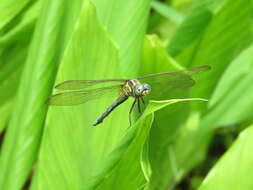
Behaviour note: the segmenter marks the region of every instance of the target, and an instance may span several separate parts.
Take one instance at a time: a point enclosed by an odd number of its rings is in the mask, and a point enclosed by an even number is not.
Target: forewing
[[[181,70],[173,72],[168,72],[158,73],[147,75],[140,77],[136,78],[141,81],[150,80],[162,80],[163,78],[168,81],[169,80],[177,80],[179,78],[183,78],[191,76],[198,73],[207,71],[211,69],[211,67],[206,65],[202,66],[194,67],[183,70]]]
[[[195,81],[193,79],[189,78],[183,78],[185,79],[171,80],[167,80],[169,81],[164,80],[160,82],[151,82],[147,83],[151,86],[151,91],[147,96],[147,98],[152,99],[159,99],[159,97],[167,97],[171,95],[173,93],[179,92],[191,87],[195,84]]]
[[[173,72],[168,72],[152,74],[137,78],[141,83],[146,83],[150,85],[151,87],[151,91],[149,95],[147,97],[151,99],[156,99],[162,96],[167,96],[171,95],[171,93],[179,92],[185,89],[192,87],[195,83],[195,82],[191,77],[192,75],[209,70],[211,68],[208,66],[198,66],[200,67],[195,67],[184,70],[177,71]]]
[[[107,86],[124,84],[127,81],[124,79],[106,79],[102,80],[71,80],[65,81],[55,86],[55,88],[59,89],[68,90],[75,90],[86,89],[90,89],[99,85],[107,85]]]
[[[47,104],[57,106],[69,106],[82,104],[86,102],[94,99],[98,99],[106,97],[110,97],[115,96],[115,99],[120,93],[121,87],[120,85],[116,85],[114,86],[113,86],[101,88],[89,90],[80,90],[65,92],[56,94],[51,96],[46,102]]]

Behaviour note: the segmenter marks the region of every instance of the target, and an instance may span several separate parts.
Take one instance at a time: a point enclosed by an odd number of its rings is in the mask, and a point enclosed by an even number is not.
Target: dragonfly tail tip
[[[95,120],[92,124],[92,126],[94,126],[98,125],[98,122],[96,121]]]

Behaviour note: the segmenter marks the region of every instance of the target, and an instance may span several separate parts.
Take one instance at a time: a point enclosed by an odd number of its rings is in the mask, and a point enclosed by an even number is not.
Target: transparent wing
[[[46,102],[47,104],[57,106],[70,106],[75,105],[82,104],[86,102],[91,100],[96,99],[107,97],[115,96],[115,98],[120,94],[121,86],[119,85],[115,85],[117,86],[113,86],[101,88],[90,90],[79,90],[66,92],[60,93],[50,96]]]
[[[147,97],[151,99],[156,98],[160,96],[167,96],[171,94],[171,93],[178,92],[191,87],[195,84],[195,81],[190,77],[193,75],[202,72],[207,71],[211,68],[208,66],[198,66],[200,67],[195,67],[184,70],[172,72],[167,72],[148,75],[142,77],[136,78],[142,83],[148,83],[151,87],[151,91],[149,95]]]
[[[122,79],[106,79],[102,80],[71,80],[65,81],[55,86],[55,88],[60,89],[69,90],[73,90],[88,89],[92,87],[96,86],[100,84],[106,84],[108,86],[119,84],[123,84],[128,80]]]
[[[152,82],[148,83],[151,87],[151,91],[150,94],[148,94],[147,98],[152,99],[156,99],[160,97],[165,97],[170,95],[173,93],[179,92],[191,87],[195,84],[195,81],[193,79],[189,78],[190,79],[185,79],[169,81],[156,82]]]
[[[160,81],[162,78],[166,78],[166,80],[171,80],[180,78],[185,76],[189,76],[200,73],[201,72],[207,71],[211,69],[211,67],[206,65],[202,66],[194,67],[183,70],[172,72],[166,72],[158,73],[147,75],[140,77],[136,78],[139,80],[143,80],[144,82],[146,78],[150,78],[147,80],[154,79],[159,79],[160,77]]]

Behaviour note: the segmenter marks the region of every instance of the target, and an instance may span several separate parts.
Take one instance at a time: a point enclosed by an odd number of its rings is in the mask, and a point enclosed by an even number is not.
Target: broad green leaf
[[[30,3],[30,0],[2,0],[0,4],[0,29],[1,29],[6,25],[16,16]]]
[[[251,84],[253,74],[251,71],[253,61],[251,56],[253,50],[251,46],[244,51],[231,63],[221,79],[211,99],[209,107],[207,112],[202,119],[199,124],[200,127],[195,136],[195,146],[197,147],[208,139],[213,132],[211,131],[216,127],[230,125],[236,123],[241,122],[247,119],[252,118],[253,113],[251,108],[252,106],[252,99],[250,98],[252,93]]]
[[[126,131],[126,135],[119,142],[117,146],[105,159],[98,168],[98,172],[94,175],[95,177],[91,178],[88,184],[89,186],[83,189],[96,189],[100,190],[111,189],[141,189],[148,185],[149,180],[152,170],[151,172],[149,161],[149,156],[146,151],[146,146],[148,145],[144,143],[148,143],[150,130],[153,118],[153,113],[161,109],[176,103],[187,101],[205,101],[202,99],[170,99],[172,100],[160,101],[150,101],[148,106],[141,118],[137,121],[135,125]]]
[[[201,95],[205,98],[209,98],[223,72],[229,63],[245,48],[250,44],[252,39],[251,24],[251,17],[252,7],[250,6],[251,0],[239,0],[237,1],[227,0],[225,1],[210,1],[217,5],[212,6],[213,14],[211,19],[207,25],[199,27],[192,27],[194,28],[203,30],[204,27],[205,29],[202,34],[197,34],[199,39],[197,43],[194,43],[192,47],[190,47],[191,51],[188,49],[177,57],[178,62],[184,65],[203,65],[201,64],[210,65],[213,69],[205,75],[201,75],[197,78],[200,82],[197,88],[194,88],[193,97]],[[210,9],[210,6],[208,6],[203,10]],[[180,40],[184,40],[184,36],[181,36]],[[235,14],[239,11],[237,10],[240,9],[240,14]],[[169,45],[173,46],[173,42]],[[202,9],[198,10],[201,11]]]
[[[65,5],[62,1],[44,1],[43,8],[38,21],[31,45],[29,49],[28,55],[22,75],[18,91],[17,97],[14,104],[15,108],[12,115],[5,138],[1,152],[0,159],[0,188],[9,189],[21,189],[27,178],[37,156],[38,148],[40,143],[40,139],[47,110],[47,107],[44,103],[49,94],[54,81],[54,77],[55,73],[61,53],[60,50],[64,48],[64,44],[65,38],[60,35],[60,32],[64,29],[68,22],[64,20],[63,14]],[[14,7],[19,3],[14,3]],[[67,26],[71,28],[72,24]]]
[[[36,184],[33,184],[32,189],[79,189],[87,183],[87,179],[94,173],[97,166],[118,142],[119,137],[123,135],[128,125],[128,104],[130,100],[115,110],[100,126],[92,127],[92,122],[110,105],[117,94],[114,96],[104,99],[98,99],[79,106],[71,107],[50,107],[47,118],[39,158],[39,164],[36,176]],[[95,7],[90,1],[86,1],[83,5],[73,36],[66,49],[62,63],[59,68],[57,79],[57,83],[73,79],[92,79],[115,78],[121,77],[118,67],[118,51],[113,42],[98,20],[96,14]]]
[[[180,104],[173,104],[161,110],[158,110],[155,114],[155,118],[153,126],[151,130],[150,139],[150,158],[152,173],[150,185],[150,189],[167,189],[169,184],[180,179],[180,178],[183,173],[181,170],[181,164],[186,162],[182,160],[177,160],[176,154],[178,154],[177,150],[171,144],[175,138],[180,142],[186,138],[178,136],[179,131],[181,130],[186,132],[188,140],[187,142],[188,146],[191,141],[192,136],[191,134],[195,130],[198,123],[198,116],[185,123],[185,119],[190,109],[189,107],[189,103],[185,102],[181,102]],[[204,102],[198,102],[197,100],[196,104],[207,104]],[[201,99],[195,98],[198,100],[206,101],[205,99]],[[182,154],[182,149],[178,149]],[[185,149],[185,140],[184,142],[184,147]],[[191,98],[187,99],[195,100]],[[184,149],[183,153],[186,153]]]
[[[214,14],[210,22],[206,27],[205,30],[199,38],[202,39],[197,43],[195,43],[193,47],[191,47],[193,51],[188,51],[186,55],[186,53],[182,53],[178,57],[179,62],[182,61],[183,65],[189,64],[193,65],[206,64],[212,66],[212,70],[208,72],[203,75],[199,75],[197,78],[199,82],[197,86],[193,89],[192,97],[200,96],[206,98],[210,97],[217,83],[223,72],[227,66],[242,50],[248,46],[252,39],[250,15],[252,10],[252,6],[248,6],[251,1],[249,0],[245,0],[233,1],[229,0],[227,1],[221,1],[220,4],[215,1],[212,2],[216,4],[211,9]],[[236,14],[239,7],[241,11],[240,14]],[[206,9],[210,9],[209,5]],[[208,123],[211,125],[213,123]]]
[[[5,127],[10,115],[12,108],[13,102],[13,98],[16,93],[19,83],[19,81],[21,73],[25,60],[28,48],[24,45],[17,44],[15,48],[11,46],[5,49],[0,56],[0,65],[1,69],[0,74],[0,91],[5,93],[0,93],[0,111],[2,114],[1,113],[0,131]]]
[[[192,9],[181,25],[178,29],[178,30],[173,37],[172,36],[171,42],[168,47],[168,50],[173,57],[177,56],[181,54],[186,54],[183,52],[189,49],[191,54],[193,53],[191,51],[195,51],[195,46],[198,46],[199,42],[200,40],[201,42],[202,34],[205,32],[206,26],[207,28],[213,17],[219,10],[221,6],[222,7],[227,0],[195,0],[197,1],[193,1]],[[178,2],[174,2],[175,5]],[[190,57],[189,59],[190,61],[192,57]]]
[[[240,53],[240,51],[247,47],[251,40],[250,23],[250,17],[251,7],[247,5],[251,2],[244,0],[239,1],[197,1],[190,15],[186,18],[181,27],[175,35],[175,39],[171,41],[169,50],[174,56],[177,55],[176,60],[183,65],[199,65],[206,64],[212,66],[212,70],[194,77],[197,81],[197,85],[192,90],[190,97],[198,97],[207,98],[211,96],[211,93],[214,89],[217,82],[223,71],[233,58]],[[169,176],[174,176],[163,189],[165,189],[169,186],[173,186],[175,182],[177,183],[183,176],[204,158],[205,151],[212,135],[210,130],[204,132],[205,126],[201,125],[201,111],[207,106],[204,104],[197,104],[194,108],[197,112],[192,112],[189,117],[189,122],[194,115],[199,115],[199,124],[191,126],[196,130],[181,130],[179,137],[173,141],[172,151],[174,154],[175,162],[178,166],[176,172],[173,174],[169,168],[174,168],[173,163],[163,171]],[[241,14],[237,14],[239,6],[242,11]],[[186,152],[185,150],[185,144],[189,145]],[[176,114],[170,116],[171,118],[175,118]],[[188,144],[189,140],[192,144]]]
[[[185,176],[189,170],[196,166],[196,163],[202,161],[205,156],[208,143],[209,143],[210,137],[207,135],[205,141],[203,140],[201,145],[198,145],[198,150],[196,150],[196,146],[195,142],[196,134],[200,129],[201,126],[199,125],[200,119],[200,112],[193,113],[189,116],[187,121],[185,121],[185,116],[187,116],[187,110],[189,113],[189,104],[184,103],[181,107],[175,107],[176,105],[171,106],[172,111],[163,116],[165,122],[166,115],[167,117],[167,129],[166,126],[153,125],[155,126],[152,130],[152,136],[151,140],[153,140],[152,148],[153,152],[151,164],[154,164],[151,185],[151,189],[166,189],[171,188],[173,189],[176,184],[179,183],[183,176]],[[189,155],[194,159],[195,160],[189,160]],[[182,112],[182,110],[186,110],[186,113]],[[155,128],[159,128],[155,130]],[[154,143],[157,142],[158,144]],[[196,154],[194,153],[199,152]]]
[[[119,48],[119,55],[120,67],[123,75],[128,77],[132,77],[138,73],[139,65],[141,58],[142,49],[145,31],[146,31],[148,15],[149,11],[150,4],[150,0],[127,0],[127,4],[125,0],[93,0],[94,4],[96,5],[99,18],[105,26],[112,38],[116,43]]]
[[[211,11],[207,5],[207,4],[200,1],[196,1],[193,8],[192,8],[191,12],[185,19],[171,40],[171,41],[168,47],[168,50],[172,56],[176,56],[180,54],[181,52],[195,41],[196,41],[199,35],[201,35],[205,28],[208,24],[210,21],[212,17],[212,15]],[[212,1],[210,1],[211,5]]]
[[[188,125],[185,128],[183,125],[187,115],[190,110],[189,103],[181,103],[179,104],[174,104],[159,111],[155,113],[155,121],[151,132],[150,145],[149,156],[150,154],[151,167],[153,171],[151,178],[150,185],[150,189],[166,189],[169,182],[175,178],[175,174],[171,164],[171,160],[170,158],[173,151],[168,151],[168,147],[177,134],[180,129],[187,131]],[[142,73],[139,75],[141,75],[159,72],[172,71],[178,69],[184,69],[174,60],[168,55],[164,47],[156,35],[150,35],[146,37],[144,42],[143,57],[141,68]],[[179,97],[177,98],[187,97],[187,95],[184,91],[180,93],[174,94],[169,95],[172,97]],[[169,148],[170,150],[173,148]]]
[[[251,150],[253,145],[253,126],[251,126],[245,130],[239,135],[238,139],[234,142],[233,146],[229,148],[229,149],[215,165],[211,170],[201,185],[198,189],[201,190],[210,190],[214,189],[219,190],[229,189],[238,190],[251,190],[253,187],[252,177],[253,173],[252,174],[253,168],[253,155]]]
[[[169,185],[173,186],[180,182],[185,175],[192,169],[195,167],[206,158],[207,149],[213,134],[212,132],[207,133],[203,135],[204,134],[200,132],[203,130],[203,126],[200,124],[201,120],[201,112],[191,112],[183,127],[181,129],[179,133],[172,143],[170,147],[170,151],[169,155],[171,162],[169,166],[170,170],[174,172],[169,174],[171,184]],[[191,158],[189,161],[189,157]],[[187,143],[187,148],[186,146]]]
[[[0,132],[5,129],[3,141],[0,148],[0,189],[27,189],[30,181],[30,189],[95,189],[99,190],[114,189],[151,189],[155,190],[180,189],[182,184],[187,185],[189,189],[196,189],[217,157],[228,147],[241,129],[253,122],[251,90],[253,53],[252,40],[252,0],[169,0],[162,2],[147,0],[130,1],[116,0],[98,0],[52,1],[46,0],[28,1],[2,0],[0,6]],[[70,107],[48,107],[43,103],[50,96],[53,85],[68,80],[85,79],[130,78],[158,72],[177,70],[198,65],[212,65],[212,71],[193,76],[197,84],[188,91],[170,94],[156,99],[174,99],[165,101],[151,101],[140,119],[135,112],[132,120],[133,126],[129,128],[129,111],[133,98],[130,98],[111,113],[97,128],[90,125],[111,104],[118,94],[111,93],[106,99],[100,96],[95,100],[82,105]],[[234,145],[214,167],[199,189],[227,189],[235,188],[252,189],[251,180],[246,176],[251,176],[251,157],[249,151],[244,155],[241,150],[248,149],[252,126],[243,132]],[[192,9],[179,26],[171,20],[181,20],[173,9],[185,14],[193,2]],[[195,98],[208,98],[209,102],[191,101]],[[145,35],[148,17],[150,18],[148,32],[156,35]],[[235,160],[242,166],[235,168]],[[62,91],[55,89],[54,94]],[[237,175],[243,176],[237,181]],[[241,155],[238,161],[238,151]],[[164,47],[169,43],[168,49]]]
[[[250,46],[237,57],[229,66],[222,77],[213,94],[210,102],[208,106],[210,111],[205,116],[202,122],[206,129],[207,128],[224,125],[227,125],[240,122],[249,118],[253,116],[252,105],[253,107],[253,102],[252,98],[253,89],[251,84],[253,79],[253,71],[252,73],[253,65],[253,56],[252,58],[253,50],[253,46]]]
[[[10,114],[12,110],[13,105],[13,101],[11,100],[7,101],[5,101],[5,102],[1,104],[0,111],[1,116],[0,125],[0,134],[3,131],[7,124],[10,116]]]
[[[91,127],[91,122],[110,104],[114,97],[107,100],[97,100],[78,107],[68,108],[59,108],[52,107],[49,111],[39,159],[39,165],[36,177],[36,184],[32,187],[45,189],[56,188],[64,189],[73,188],[73,189],[84,188],[88,189],[98,185],[98,187],[104,189],[112,184],[110,179],[103,183],[103,179],[111,172],[121,153],[110,153],[115,147],[122,146],[128,149],[128,145],[121,145],[120,140],[125,134],[128,127],[128,115],[129,105],[125,104],[116,109],[99,127]],[[64,56],[64,60],[59,69],[59,74],[57,78],[57,82],[61,82],[68,79],[93,79],[115,77],[120,77],[118,70],[117,50],[106,32],[102,27],[97,20],[94,7],[88,1],[84,6],[72,40]],[[133,170],[138,173],[142,173],[139,161],[141,152],[135,154],[128,154],[131,159],[137,154],[138,158],[136,164],[139,167],[133,167]],[[145,135],[141,142],[137,141],[141,147],[132,146],[132,149],[141,150],[146,138]],[[119,182],[119,188],[125,186],[120,181],[125,181],[125,175],[121,176],[117,175]],[[141,164],[146,172],[145,176],[149,176],[147,164]],[[141,184],[143,180],[132,183],[135,186]],[[130,175],[129,178],[135,177],[135,175]],[[115,171],[122,170],[117,167]],[[91,180],[90,176],[95,176]],[[109,66],[110,70],[106,70]],[[116,174],[124,174],[120,172]],[[95,56],[99,53],[100,56]],[[153,107],[152,111],[156,110]],[[104,160],[107,160],[105,165]]]
[[[146,184],[145,175],[149,178],[149,174],[146,170],[148,166],[149,168],[148,157],[140,157],[143,151],[144,145],[148,137],[150,128],[152,123],[152,115],[148,115],[126,131],[126,134],[118,144],[116,148],[109,154],[97,169],[97,173],[95,173],[94,177],[88,180],[88,185],[83,189],[95,189],[99,190],[112,189],[138,189],[142,187]],[[143,163],[146,174],[142,170],[142,163]]]
[[[9,116],[12,110],[13,100],[12,100],[17,90],[21,73],[26,57],[28,49],[28,44],[30,43],[32,36],[35,21],[39,13],[41,5],[41,1],[38,1],[27,9],[19,18],[20,22],[16,24],[14,28],[10,29],[10,30],[0,37],[0,45],[1,49],[0,62],[0,91],[6,93],[1,93],[0,98],[0,105],[1,119],[0,128],[4,128],[9,118]]]
[[[162,15],[168,19],[169,19],[176,23],[176,24],[180,24],[183,20],[183,15],[182,15],[172,8],[167,5],[163,3],[161,3],[157,1],[152,1],[151,6],[152,8]]]
[[[5,35],[0,36],[0,46],[3,47],[12,43],[12,44],[17,42],[21,43],[25,43],[29,42],[32,37],[32,34],[34,29],[35,21],[36,21],[41,9],[42,0],[39,0],[37,1],[26,9],[18,18],[19,18],[19,22],[15,24],[13,28],[9,29],[9,31],[4,34]]]
[[[184,69],[174,60],[168,54],[164,46],[159,39],[157,35],[147,35],[145,38],[143,48],[142,60],[141,63],[140,70],[139,74],[140,76],[154,73],[165,72],[171,71],[179,69]]]

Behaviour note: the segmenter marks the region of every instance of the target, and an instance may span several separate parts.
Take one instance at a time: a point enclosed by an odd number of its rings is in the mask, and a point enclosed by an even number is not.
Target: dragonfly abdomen
[[[129,96],[122,96],[121,98],[121,96],[115,100],[106,110],[101,116],[97,118],[95,122],[94,121],[92,125],[95,126],[103,122],[104,119],[118,106],[128,99]]]

